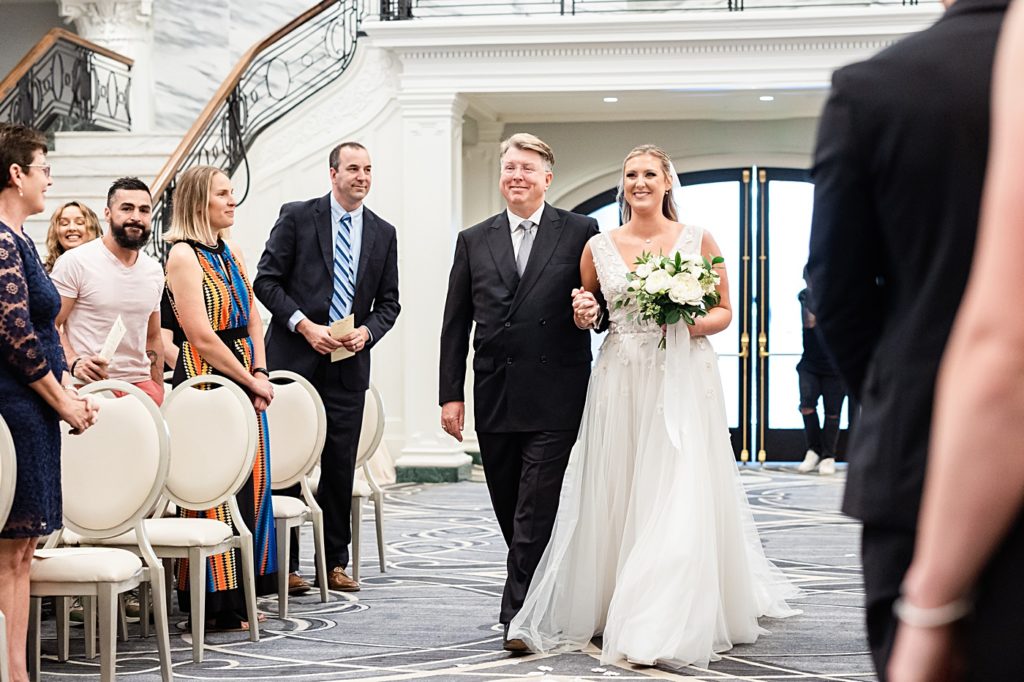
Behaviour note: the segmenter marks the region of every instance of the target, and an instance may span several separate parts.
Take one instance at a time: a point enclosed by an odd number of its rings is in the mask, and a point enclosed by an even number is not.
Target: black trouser
[[[898,621],[892,613],[892,604],[900,594],[900,587],[913,555],[915,532],[908,530],[875,526],[867,524],[863,527],[862,542],[862,558],[865,594],[867,635],[872,656],[880,682],[887,680],[886,668],[891,654]]]
[[[838,376],[817,374],[806,370],[798,369],[800,400],[799,406],[802,412],[807,448],[814,451],[823,458],[837,458],[836,448],[838,440],[840,416],[845,395],[845,390]],[[818,419],[817,408],[819,396],[823,401],[825,415],[823,431]]]
[[[324,403],[327,426],[326,439],[320,462],[321,474],[316,498],[324,513],[325,558],[328,571],[337,566],[347,568],[349,561],[349,545],[351,541],[351,506],[355,464],[362,421],[366,391],[349,391],[341,385],[338,365],[325,361],[320,364],[313,381]],[[290,549],[289,570],[294,573],[299,568],[299,546],[297,530],[293,535]],[[279,493],[300,497],[300,487],[295,485]]]
[[[520,433],[478,433],[481,455],[493,508],[508,547],[507,572],[499,619],[502,624],[509,623],[521,607],[536,568],[549,540],[556,516],[562,481],[569,455],[577,435],[576,430]]]
[[[1024,570],[1024,516],[1019,516],[987,564],[977,582],[973,614],[966,621],[965,655],[969,669],[968,679],[979,682],[1014,681],[1024,680],[1024,649],[1021,645],[1024,635],[1024,584],[1021,577]]]

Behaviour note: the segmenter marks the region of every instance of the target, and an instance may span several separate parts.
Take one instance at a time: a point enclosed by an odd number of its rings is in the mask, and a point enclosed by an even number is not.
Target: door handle
[[[766,334],[762,332],[758,336],[758,344],[759,348],[758,352],[760,358],[766,358],[770,356],[767,350],[767,338]]]
[[[741,348],[738,357],[742,359],[747,359],[750,355],[750,337],[748,332],[742,332],[740,342]]]

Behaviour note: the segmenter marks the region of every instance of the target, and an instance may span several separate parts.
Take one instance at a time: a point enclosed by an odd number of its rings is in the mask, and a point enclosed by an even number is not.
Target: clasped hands
[[[324,325],[315,324],[307,319],[303,319],[296,325],[296,329],[306,340],[312,348],[322,355],[330,353],[343,347],[354,353],[361,351],[366,347],[370,339],[369,331],[366,326],[361,326],[341,338],[335,339],[330,333],[330,328]]]
[[[600,313],[600,307],[594,295],[583,287],[572,289],[573,320],[576,326],[581,329],[591,329],[595,327]]]
[[[75,435],[82,433],[96,422],[99,407],[91,396],[80,397],[74,387],[67,387],[56,409],[60,418],[68,423],[71,427],[70,434]]]

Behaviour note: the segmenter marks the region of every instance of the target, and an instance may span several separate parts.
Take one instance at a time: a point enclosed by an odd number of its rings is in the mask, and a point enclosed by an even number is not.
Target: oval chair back
[[[98,538],[113,537],[133,529],[137,521],[150,512],[158,499],[168,472],[170,447],[167,428],[157,406],[143,391],[123,381],[107,380],[86,385],[79,390],[80,396],[91,396],[99,405],[96,423],[80,435],[71,435],[67,424],[62,422],[61,464],[64,525],[82,537]],[[113,391],[123,393],[124,397],[114,397]]]
[[[371,383],[368,388],[365,402],[355,465],[357,469],[367,462],[377,450],[383,437],[385,422],[385,415],[381,398],[379,393],[375,386]]]
[[[16,484],[16,456],[12,435],[4,419],[0,416],[0,530],[4,527],[12,506]],[[4,615],[0,610],[0,682],[9,682],[10,676],[6,631],[7,627]]]
[[[165,398],[162,411],[171,436],[170,468],[164,488],[164,495],[179,507],[196,511],[210,509],[225,502],[240,489],[252,472],[258,444],[258,430],[255,411],[244,391],[229,379],[215,375],[202,375],[191,378],[176,387]]]
[[[315,467],[325,443],[326,433],[326,415],[323,403],[316,389],[302,376],[290,371],[276,369],[269,377],[274,384],[274,398],[267,410],[271,459],[271,489],[281,489],[296,484]]]
[[[16,482],[16,457],[12,435],[5,421],[0,416],[0,528],[3,528],[12,507]]]

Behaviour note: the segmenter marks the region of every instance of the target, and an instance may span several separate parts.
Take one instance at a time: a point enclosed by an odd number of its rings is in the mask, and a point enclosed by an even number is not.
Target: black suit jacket
[[[592,360],[590,332],[578,329],[573,322],[571,290],[580,286],[580,257],[588,239],[599,232],[594,219],[545,205],[527,266],[521,280],[517,273],[509,223],[505,211],[459,233],[450,277],[441,335],[439,402],[463,401],[466,364],[471,324],[476,323],[473,366],[476,430],[483,432],[520,432],[579,429]]]
[[[267,363],[270,369],[290,369],[312,381],[319,364],[331,360],[312,349],[301,334],[288,330],[287,322],[299,308],[313,322],[327,325],[330,301],[333,291],[333,254],[330,195],[314,199],[284,204],[269,236],[253,285],[254,293],[273,315],[266,336]],[[400,311],[398,281],[396,229],[364,206],[362,241],[352,308],[356,326],[366,325],[373,338],[365,350],[339,363],[342,386],[351,391],[367,390],[369,384],[370,356],[367,351],[391,329]]]
[[[973,252],[988,148],[990,87],[994,48],[1008,0],[958,0],[934,26],[905,39],[869,60],[836,71],[832,91],[821,118],[813,173],[815,193],[809,269],[818,326],[851,393],[862,402],[862,413],[851,442],[844,511],[869,523],[905,529],[916,528],[929,436],[936,373],[966,281]]]

